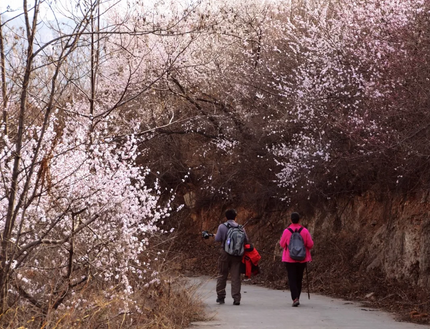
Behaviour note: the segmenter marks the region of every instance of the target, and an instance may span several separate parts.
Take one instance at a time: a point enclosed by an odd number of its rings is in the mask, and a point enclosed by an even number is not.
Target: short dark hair
[[[294,211],[291,215],[291,219],[292,223],[296,223],[295,224],[299,222],[300,218],[300,217],[299,213],[295,212]]]
[[[232,209],[230,209],[225,212],[225,217],[230,220],[234,220],[236,218],[237,214],[236,210]]]

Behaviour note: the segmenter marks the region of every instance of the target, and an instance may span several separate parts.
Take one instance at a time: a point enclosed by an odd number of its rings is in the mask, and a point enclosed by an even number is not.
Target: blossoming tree
[[[184,16],[161,20],[156,10],[152,12],[153,21],[133,26],[138,30],[133,30],[123,21],[108,26],[101,11],[109,9],[109,2],[77,2],[66,19],[62,17],[47,21],[41,15],[48,11],[57,12],[48,2],[36,0],[31,5],[24,0],[22,12],[6,21],[2,28],[2,48],[3,90],[2,99],[4,118],[1,131],[0,158],[1,173],[0,198],[0,228],[1,232],[0,261],[0,299],[2,311],[6,311],[13,302],[19,300],[32,304],[45,314],[60,307],[77,307],[82,301],[74,293],[93,283],[108,296],[122,299],[124,311],[134,306],[131,297],[137,288],[159,281],[159,276],[152,263],[157,257],[148,256],[148,238],[156,232],[163,232],[157,226],[171,211],[169,197],[160,202],[161,191],[156,179],[148,186],[148,169],[135,165],[141,150],[133,133],[143,118],[135,115],[144,111],[135,101],[163,77],[187,45],[165,56],[165,49],[150,41],[150,34],[171,35],[175,33],[173,21],[181,22]],[[125,120],[127,106],[133,106],[135,118]],[[39,36],[38,29],[42,22],[52,27]],[[23,16],[23,28],[10,25]]]

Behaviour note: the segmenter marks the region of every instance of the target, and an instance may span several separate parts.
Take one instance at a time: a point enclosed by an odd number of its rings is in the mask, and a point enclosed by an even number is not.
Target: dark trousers
[[[228,275],[230,272],[231,280],[231,294],[234,301],[240,302],[241,298],[241,289],[240,266],[242,261],[242,257],[232,256],[227,253],[223,250],[221,250],[219,260],[219,274],[217,278],[217,282],[216,289],[218,298],[226,298],[226,287]]]
[[[291,263],[285,262],[288,275],[288,281],[291,293],[292,300],[299,299],[301,294],[302,288],[302,284],[304,271],[306,267],[306,263],[302,263],[294,262],[296,263]]]

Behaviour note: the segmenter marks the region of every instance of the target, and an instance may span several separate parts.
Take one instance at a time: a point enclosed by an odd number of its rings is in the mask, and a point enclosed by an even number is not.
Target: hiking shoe
[[[216,302],[220,304],[224,304],[225,303],[225,299],[223,298],[218,298],[217,297]]]
[[[240,305],[240,301],[235,301],[234,300],[233,305]]]
[[[300,304],[299,300],[297,297],[293,302],[292,306],[295,307],[299,306]]]

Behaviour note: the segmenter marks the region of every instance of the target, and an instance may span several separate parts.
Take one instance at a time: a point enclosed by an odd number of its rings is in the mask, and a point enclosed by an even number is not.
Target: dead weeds
[[[187,328],[192,321],[204,321],[204,305],[196,294],[197,286],[192,286],[186,278],[174,277],[165,277],[159,283],[140,290],[130,297],[132,301],[128,309],[124,307],[124,300],[125,296],[112,298],[107,294],[100,291],[95,287],[90,287],[79,295],[74,296],[75,301],[79,299],[80,303],[69,303],[74,307],[61,307],[56,310],[52,309],[45,313],[31,305],[25,304],[7,310],[0,318],[0,328],[34,329],[38,328],[48,329],[52,328],[59,329],[80,328],[91,329],[120,328],[159,329],[163,328],[180,329]]]

